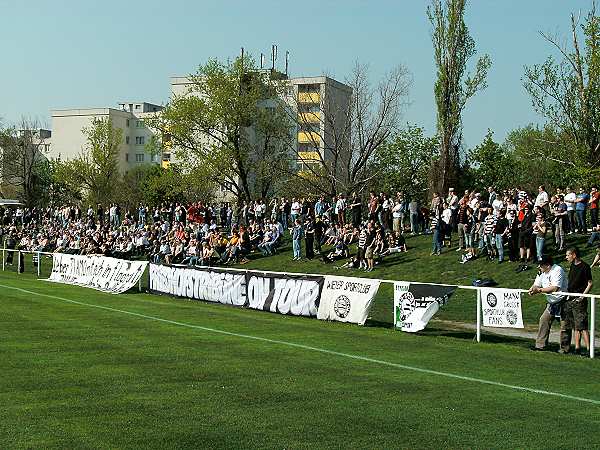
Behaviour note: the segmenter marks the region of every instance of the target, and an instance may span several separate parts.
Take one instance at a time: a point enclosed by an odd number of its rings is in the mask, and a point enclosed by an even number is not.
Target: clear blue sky
[[[409,68],[415,78],[404,120],[421,125],[431,134],[435,131],[435,108],[432,92],[435,75],[429,25],[425,14],[426,0],[249,1],[124,0],[27,0],[0,0],[1,23],[0,114],[5,124],[15,123],[21,116],[36,117],[49,125],[50,109],[115,106],[121,100],[151,101],[160,104],[169,100],[169,76],[193,73],[198,65],[213,57],[224,59],[237,56],[241,46],[257,57],[261,51],[268,54],[272,43],[278,43],[280,56],[290,50],[290,75],[295,76],[313,76],[325,73],[343,81],[356,61],[369,64],[374,80],[400,62]],[[465,144],[470,147],[480,143],[488,128],[494,129],[496,140],[502,140],[511,129],[541,120],[533,111],[521,82],[524,65],[543,61],[553,50],[538,36],[538,31],[557,32],[566,39],[569,31],[569,14],[578,10],[588,11],[589,0],[471,0],[466,21],[481,53],[488,53],[493,61],[488,88],[471,101],[464,116]]]

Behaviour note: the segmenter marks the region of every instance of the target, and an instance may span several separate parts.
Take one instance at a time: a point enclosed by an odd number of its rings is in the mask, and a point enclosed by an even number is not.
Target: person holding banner
[[[561,302],[564,300],[564,296],[552,294],[555,292],[566,292],[568,288],[568,280],[562,267],[553,263],[553,258],[549,255],[543,255],[539,263],[540,270],[528,292],[530,296],[542,293],[546,294],[547,304],[539,320],[539,328],[535,345],[531,349],[535,351],[543,351],[548,344],[551,326],[556,316],[560,315]]]

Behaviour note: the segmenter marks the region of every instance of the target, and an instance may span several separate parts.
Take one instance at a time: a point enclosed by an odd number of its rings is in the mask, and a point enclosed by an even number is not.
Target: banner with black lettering
[[[353,323],[364,325],[373,300],[378,290],[380,281],[362,278],[331,276],[326,276],[317,316],[321,320],[330,320]]]
[[[238,271],[216,268],[195,268],[150,264],[150,292],[183,297],[284,314],[314,317],[317,313],[323,285],[323,277],[286,274],[252,271]]]
[[[488,288],[481,288],[480,291],[482,305],[483,319],[483,326],[490,327],[513,328],[524,328],[523,324],[521,302],[521,294],[520,290]]]
[[[48,281],[76,285],[116,294],[125,292],[135,286],[142,276],[148,264],[148,261],[131,261],[101,256],[90,256],[53,253],[53,267]]]
[[[453,286],[443,286],[411,283],[407,282],[394,282],[394,323],[395,327],[407,332],[417,332],[423,330],[427,325],[430,319],[436,314],[440,307],[444,306],[457,288]]]

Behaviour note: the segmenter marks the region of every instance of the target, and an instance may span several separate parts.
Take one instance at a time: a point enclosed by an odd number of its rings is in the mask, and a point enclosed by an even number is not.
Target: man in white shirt
[[[543,209],[547,208],[549,202],[549,198],[548,194],[545,190],[545,187],[541,184],[538,189],[538,194],[535,201],[534,206],[535,207],[539,207]]]
[[[577,195],[573,189],[569,187],[566,188],[567,193],[564,198],[564,200],[567,206],[567,212],[569,223],[569,234],[573,233],[575,229],[575,211]]]
[[[563,296],[552,294],[555,292],[567,292],[568,288],[568,279],[562,267],[553,263],[552,257],[548,255],[544,255],[541,260],[539,265],[540,271],[529,290],[529,295],[533,295],[541,293],[546,294],[547,304],[539,320],[539,329],[535,345],[530,349],[538,351],[544,350],[548,343],[551,326],[556,317],[560,312],[560,305],[563,299]]]

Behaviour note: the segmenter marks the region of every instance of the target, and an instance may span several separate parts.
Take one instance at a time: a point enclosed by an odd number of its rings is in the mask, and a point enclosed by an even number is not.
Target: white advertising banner
[[[193,268],[150,264],[150,292],[225,304],[283,314],[316,317],[324,277],[320,277],[252,271],[240,271],[216,268]]]
[[[524,328],[523,324],[521,302],[521,292],[517,290],[489,288],[481,288],[480,292],[482,305],[483,319],[483,326],[490,327],[513,328]]]
[[[394,282],[394,326],[406,332],[417,332],[423,330],[427,325],[431,318],[437,313],[440,308],[446,304],[457,287],[451,286],[443,286],[404,282]]]
[[[127,291],[136,285],[142,276],[148,264],[148,261],[131,261],[101,256],[86,256],[55,253],[53,257],[53,268],[48,281],[76,285],[91,288],[105,292],[118,294]]]
[[[378,290],[380,281],[361,278],[330,276],[325,276],[325,280],[317,315],[317,318],[321,320],[329,320],[354,323],[364,325],[374,297]]]

